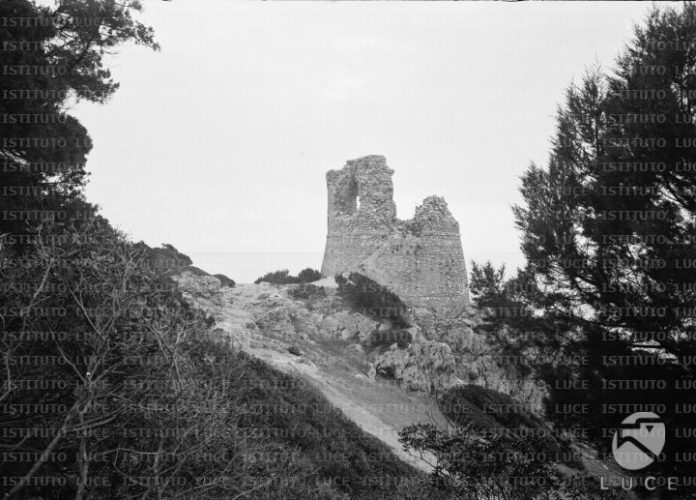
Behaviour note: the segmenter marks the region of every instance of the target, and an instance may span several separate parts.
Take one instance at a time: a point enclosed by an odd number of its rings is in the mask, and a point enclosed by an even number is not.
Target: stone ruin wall
[[[324,277],[349,272],[358,272],[393,291],[408,305],[414,307],[425,307],[443,316],[456,316],[468,303],[467,277],[458,224],[451,214],[443,197],[429,196],[416,209],[413,219],[405,221],[397,220],[393,194],[392,171],[383,156],[368,156],[348,161],[344,169],[327,171],[328,205],[328,227],[327,240],[321,272]]]

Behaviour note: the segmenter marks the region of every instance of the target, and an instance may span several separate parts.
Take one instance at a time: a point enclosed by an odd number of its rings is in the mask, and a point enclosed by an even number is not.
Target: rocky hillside
[[[397,328],[389,321],[375,318],[354,310],[340,292],[332,278],[309,285],[238,284],[234,287],[224,286],[216,277],[199,275],[186,271],[175,278],[186,299],[215,319],[215,332],[219,338],[289,374],[302,377],[320,390],[331,402],[365,430],[385,442],[401,458],[422,469],[428,469],[427,463],[404,452],[398,440],[398,431],[415,421],[446,424],[433,395],[462,383],[474,383],[505,392],[532,408],[540,409],[542,393],[534,383],[519,379],[498,366],[494,349],[477,330],[480,319],[471,307],[464,316],[442,323],[424,309],[412,311],[408,328]]]

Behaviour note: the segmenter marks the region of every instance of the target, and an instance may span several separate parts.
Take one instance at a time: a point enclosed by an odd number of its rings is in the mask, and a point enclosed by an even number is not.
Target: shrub
[[[351,305],[355,309],[380,321],[387,320],[391,321],[393,327],[404,328],[411,326],[408,317],[408,308],[397,295],[390,291],[385,287],[358,273],[351,273],[347,279],[342,275],[336,275],[335,279],[338,285],[338,291]]]
[[[0,485],[0,493],[15,498],[124,498],[257,499],[280,498],[408,498],[409,490],[386,483],[369,484],[365,477],[404,478],[419,477],[419,473],[395,458],[385,445],[349,421],[313,388],[213,339],[208,321],[187,307],[179,291],[171,285],[170,268],[153,263],[147,248],[129,243],[104,221],[92,220],[80,228],[88,243],[57,245],[67,228],[42,227],[29,265],[0,268],[6,292],[0,295],[0,307],[6,312],[0,325],[0,403],[14,409],[23,404],[26,410],[0,413],[0,428],[41,429],[41,433],[26,435],[0,434],[0,447],[22,457],[0,463],[3,477],[16,477],[16,483]],[[61,478],[61,485],[47,485],[38,478]],[[15,363],[16,359],[57,361],[50,363]],[[164,260],[172,256],[165,248]]]
[[[195,266],[191,265],[185,267],[182,271],[187,271],[193,274],[193,275],[201,277],[205,276],[209,276],[211,275],[207,272]]]
[[[263,276],[258,278],[254,282],[255,284],[259,284],[262,282],[267,282],[273,284],[286,284],[293,281],[289,281],[294,278],[290,276],[288,270],[279,270],[267,273]]]
[[[225,286],[230,287],[235,287],[236,284],[235,281],[223,274],[215,274],[214,277],[218,278],[220,281],[222,286],[225,287]]]
[[[520,403],[505,394],[473,384],[451,387],[439,399],[438,403],[441,411],[449,420],[462,427],[470,427],[481,435],[502,434],[524,437],[532,434],[545,445],[548,453],[554,453],[557,460],[572,466],[578,466],[580,462],[567,444],[558,439],[550,426]]]
[[[289,295],[296,299],[300,299],[304,300],[315,299],[320,300],[328,296],[324,287],[319,287],[310,283],[301,283],[298,287],[289,289]],[[311,304],[307,306],[311,308]]]
[[[290,275],[288,269],[270,272],[259,278],[253,283],[258,284],[262,282],[267,282],[273,284],[290,284],[307,283],[321,279],[321,274],[319,271],[309,268],[301,270],[297,277]]]
[[[141,253],[141,262],[151,268],[155,272],[162,275],[167,275],[178,274],[189,267],[200,272],[204,272],[192,266],[192,260],[186,255],[181,253],[173,246],[169,244],[163,244],[162,247],[150,247],[142,241],[132,245],[133,250]]]
[[[36,403],[20,416],[0,415],[0,424],[54,430],[23,439],[1,438],[0,445],[22,452],[45,452],[39,456],[3,464],[3,473],[20,478],[10,487],[10,496],[63,498],[190,497],[223,497],[244,494],[248,487],[234,477],[249,470],[229,460],[227,455],[256,450],[264,444],[241,435],[235,423],[239,418],[240,377],[244,374],[244,360],[208,338],[209,322],[189,309],[168,277],[173,268],[163,264],[172,256],[168,248],[162,252],[131,244],[107,225],[96,220],[82,224],[86,243],[69,243],[59,246],[54,241],[74,241],[63,229],[43,227],[32,256],[33,265],[2,271],[2,279],[9,283],[31,285],[1,296],[2,306],[24,311],[22,315],[6,317],[2,332],[5,361],[15,356],[58,360],[53,364],[31,363],[8,365],[0,377],[4,391],[0,398],[4,404]],[[35,476],[68,478],[60,487],[46,486],[33,480]],[[48,391],[14,383],[23,380],[35,380],[38,387],[52,387]]]
[[[321,279],[321,273],[317,270],[309,268],[305,268],[298,274],[297,278],[300,283],[310,283]]]
[[[439,401],[440,408],[444,415],[457,424],[464,426],[470,424],[477,430],[482,431],[497,427],[513,428],[523,426],[530,428],[545,428],[544,422],[534,415],[508,395],[473,384],[452,387],[442,395]]]
[[[451,431],[445,431],[432,424],[416,424],[404,428],[400,433],[400,441],[407,450],[419,453],[428,452],[434,456],[432,482],[460,499],[481,500],[497,500],[559,499],[616,498],[610,491],[601,491],[594,480],[585,475],[570,476],[564,473],[555,463],[547,442],[534,436],[523,437],[505,434],[498,434],[482,437],[469,426],[459,426]]]

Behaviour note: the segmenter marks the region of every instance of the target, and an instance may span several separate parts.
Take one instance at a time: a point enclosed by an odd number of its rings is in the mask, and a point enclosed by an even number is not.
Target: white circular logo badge
[[[660,417],[652,412],[636,412],[627,417],[617,429],[613,437],[612,446],[613,455],[618,465],[627,470],[641,470],[656,461],[665,444],[665,426]]]

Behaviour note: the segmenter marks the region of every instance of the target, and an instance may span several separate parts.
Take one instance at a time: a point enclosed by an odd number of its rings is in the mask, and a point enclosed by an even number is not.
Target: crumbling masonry
[[[403,221],[396,218],[396,209],[393,199],[392,169],[388,167],[384,156],[368,156],[348,161],[344,169],[327,171],[328,205],[328,227],[327,240],[321,272],[325,277],[347,272],[358,272],[393,291],[409,306],[427,308],[443,316],[457,315],[468,302],[467,278],[458,224],[451,214],[444,199],[437,196],[429,196],[416,208],[414,219]]]

